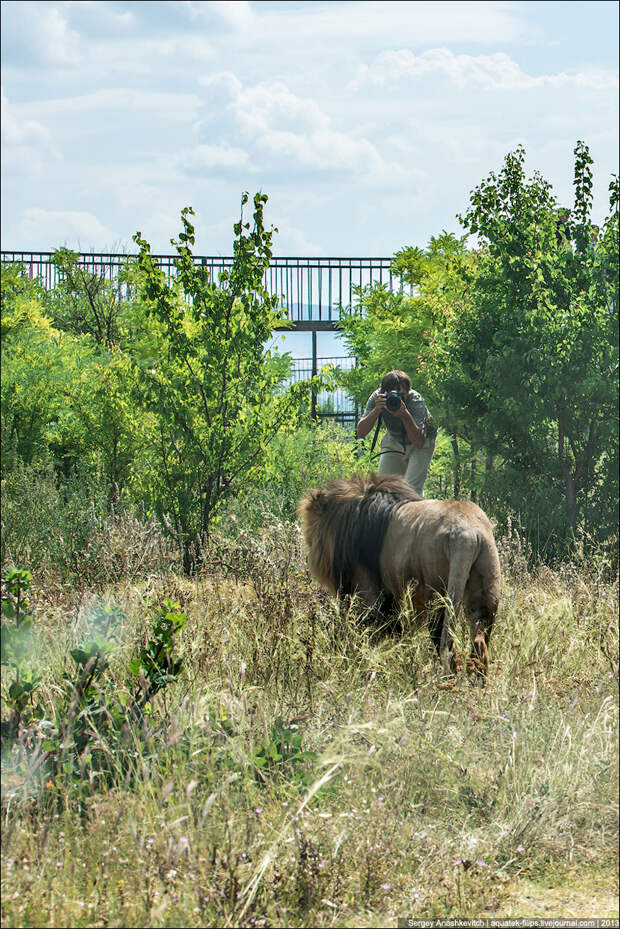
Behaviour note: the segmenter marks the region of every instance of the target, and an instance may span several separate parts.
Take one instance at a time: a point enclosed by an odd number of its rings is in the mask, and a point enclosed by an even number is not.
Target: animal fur
[[[320,489],[309,492],[300,502],[298,510],[303,525],[311,572],[320,584],[339,597],[357,594],[369,609],[381,602],[399,604],[408,590],[414,590],[416,608],[427,611],[430,633],[446,673],[455,671],[452,629],[461,604],[468,613],[472,643],[472,665],[483,680],[488,668],[488,644],[499,601],[501,574],[491,523],[481,509],[470,501],[423,500],[400,476],[371,474],[332,482]],[[439,594],[440,606],[428,609],[435,594]]]

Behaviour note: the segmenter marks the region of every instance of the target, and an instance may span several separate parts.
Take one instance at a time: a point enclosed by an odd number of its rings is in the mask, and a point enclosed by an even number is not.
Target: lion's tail
[[[480,542],[475,532],[460,530],[456,533],[452,534],[447,542],[448,552],[449,573],[446,588],[446,593],[448,600],[448,607],[443,610],[443,624],[441,632],[439,651],[440,659],[445,672],[449,674],[454,671],[453,664],[452,644],[454,624],[465,595],[465,589],[473,567],[479,557],[481,550]]]
[[[486,609],[494,615],[499,603],[501,583],[501,571],[498,552],[493,539],[491,535],[491,539],[481,539],[480,552],[475,562],[474,567],[480,578],[481,586],[481,595]]]
[[[450,536],[448,544],[449,573],[446,592],[452,603],[456,614],[463,601],[465,590],[473,569],[479,576],[482,590],[486,598],[497,603],[499,596],[501,580],[501,573],[498,554],[494,542],[473,530],[459,531]]]
[[[501,572],[497,550],[493,541],[472,531],[456,533],[449,543],[449,574],[446,592],[450,602],[444,612],[439,651],[442,664],[446,673],[453,673],[452,628],[463,600],[467,598],[467,606],[472,625],[472,639],[484,665],[488,665],[487,644],[498,606],[501,582]],[[475,578],[473,586],[467,584]]]
[[[448,542],[448,553],[449,573],[446,592],[452,603],[456,615],[463,600],[466,585],[470,575],[472,567],[480,555],[480,542],[475,532],[459,530],[451,535]]]

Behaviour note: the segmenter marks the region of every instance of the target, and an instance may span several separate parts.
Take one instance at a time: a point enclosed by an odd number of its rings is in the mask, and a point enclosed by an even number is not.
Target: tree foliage
[[[96,342],[109,348],[120,343],[121,337],[121,319],[124,307],[121,293],[123,275],[110,280],[95,272],[90,272],[79,265],[79,254],[66,248],[55,250],[52,260],[58,272],[59,281],[47,300],[54,323],[59,330],[91,335]]]
[[[134,238],[140,249],[139,264],[147,313],[156,320],[162,334],[157,357],[142,363],[141,380],[142,398],[152,420],[150,480],[157,485],[158,508],[173,515],[176,529],[185,546],[208,529],[222,499],[244,482],[257,478],[263,466],[261,452],[280,430],[293,427],[298,420],[299,390],[278,394],[276,389],[283,376],[282,365],[265,346],[275,327],[287,321],[277,295],[269,295],[263,281],[270,259],[273,232],[265,228],[263,217],[266,195],[255,194],[252,222],[244,222],[243,213],[249,195],[243,194],[241,218],[234,228],[233,261],[230,270],[221,273],[217,282],[193,260],[194,228],[190,222],[191,208],[182,210],[183,229],[175,245],[177,280],[168,282],[152,257],[149,245],[138,232]]]
[[[469,418],[490,454],[499,456],[510,478],[502,492],[513,487],[512,503],[518,503],[530,520],[543,517],[548,531],[573,532],[585,514],[587,505],[594,506],[600,520],[605,510],[613,520],[608,469],[617,453],[617,380],[618,376],[617,289],[618,200],[617,185],[613,184],[609,216],[601,230],[592,223],[592,163],[587,147],[580,141],[575,150],[575,198],[572,211],[560,208],[548,183],[538,174],[527,180],[524,169],[525,152],[521,147],[508,155],[498,176],[493,173],[472,192],[470,208],[461,219],[465,229],[481,238],[481,260],[472,300],[457,326],[450,327],[445,344],[450,362],[445,392],[451,403]]]
[[[460,219],[467,235],[460,239],[446,234],[431,239],[427,249],[404,248],[394,256],[393,269],[412,290],[411,296],[377,287],[360,290],[357,305],[341,319],[348,348],[358,357],[358,368],[342,378],[362,403],[390,368],[405,368],[450,439],[454,494],[465,491],[485,499],[495,512],[513,510],[542,538],[569,539],[579,525],[606,534],[617,524],[616,481],[618,454],[617,408],[618,354],[618,179],[610,184],[610,211],[601,229],[592,222],[592,158],[582,141],[575,148],[574,204],[571,209],[559,206],[548,182],[539,174],[526,178],[523,147],[508,154],[499,173],[492,172],[471,194],[469,208]],[[469,235],[478,238],[472,250],[465,245]],[[445,457],[445,448],[440,437],[437,451]]]
[[[268,294],[263,280],[270,261],[273,231],[264,227],[263,213],[267,196],[255,195],[251,221],[243,220],[249,197],[243,194],[240,220],[234,226],[233,264],[214,281],[193,256],[194,232],[191,208],[183,209],[173,279],[168,281],[140,232],[134,238],[140,250],[114,281],[101,280],[80,268],[77,254],[62,248],[53,255],[60,279],[51,294],[27,278],[18,266],[2,268],[2,422],[3,474],[23,466],[43,475],[52,464],[60,482],[68,483],[75,469],[92,474],[93,485],[107,484],[111,502],[121,495],[162,519],[182,545],[189,568],[191,541],[208,530],[223,498],[263,479],[271,466],[267,450],[275,435],[291,430],[306,417],[309,389],[321,390],[320,377],[286,390],[284,384],[290,373],[290,356],[275,354],[268,347],[274,327],[288,324],[279,296]]]
[[[291,360],[268,349],[274,327],[286,325],[286,313],[264,287],[274,232],[264,226],[265,195],[256,194],[250,219],[244,219],[250,200],[244,193],[234,237],[232,266],[215,281],[194,255],[193,210],[183,209],[172,280],[164,276],[140,232],[134,238],[140,250],[114,281],[102,281],[80,269],[77,255],[61,248],[53,256],[60,278],[51,295],[15,265],[2,268],[2,456],[3,500],[11,488],[40,488],[21,511],[28,533],[4,532],[3,537],[37,539],[43,511],[54,512],[64,499],[68,515],[62,532],[47,527],[42,535],[58,537],[72,521],[86,539],[89,509],[125,503],[160,519],[183,547],[186,569],[192,565],[192,542],[210,530],[226,497],[240,496],[239,507],[264,487],[283,515],[293,517],[297,498],[307,484],[373,464],[359,448],[310,428],[295,432],[309,412],[308,391],[326,389],[325,378],[285,389]],[[340,328],[358,366],[342,375],[342,383],[362,405],[388,369],[404,368],[441,427],[428,481],[437,496],[470,496],[484,504],[499,522],[516,512],[535,543],[562,547],[582,528],[601,538],[614,532],[617,524],[618,236],[618,182],[611,181],[609,214],[599,228],[592,220],[592,159],[581,141],[575,149],[575,198],[571,208],[559,204],[543,176],[526,177],[524,149],[518,148],[471,193],[461,238],[445,232],[430,238],[427,248],[405,247],[395,254],[391,269],[403,288],[358,288],[355,305],[342,312]],[[19,509],[13,500],[5,511],[15,520]]]

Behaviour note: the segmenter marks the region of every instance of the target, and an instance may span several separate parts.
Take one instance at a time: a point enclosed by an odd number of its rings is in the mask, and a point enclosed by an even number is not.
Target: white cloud
[[[413,176],[410,169],[384,158],[373,142],[361,135],[355,122],[349,127],[334,125],[334,121],[322,108],[317,100],[295,94],[283,81],[265,82],[246,87],[232,72],[221,72],[199,79],[207,94],[202,118],[196,126],[200,133],[210,132],[215,127],[232,138],[238,137],[246,142],[244,152],[249,146],[258,168],[281,170],[288,174],[308,170],[356,178],[375,185],[393,185]]]
[[[324,256],[324,250],[319,242],[308,236],[306,230],[286,220],[276,222],[278,231],[274,238],[275,249],[278,254],[284,255]],[[270,215],[273,215],[273,207],[270,207]]]
[[[65,245],[80,249],[111,249],[116,238],[113,232],[100,221],[93,213],[85,211],[65,211],[49,210],[33,207],[25,210],[15,229],[15,234],[19,243],[35,243],[32,247],[48,250]]]
[[[228,169],[246,168],[249,162],[248,152],[240,148],[224,144],[220,145],[203,144],[198,146],[188,153],[181,156],[179,162],[181,169],[191,173],[198,173],[219,168]]]
[[[565,72],[535,76],[526,74],[513,59],[503,52],[476,56],[454,53],[447,48],[434,48],[417,55],[408,49],[386,50],[380,53],[371,65],[359,67],[357,78],[348,85],[351,90],[358,90],[368,84],[378,86],[390,85],[407,80],[411,81],[429,76],[443,75],[460,88],[480,86],[502,90],[526,90],[548,86],[560,87],[569,86],[589,88],[599,90],[609,90],[618,88],[618,74],[608,70],[587,70],[570,75]]]
[[[520,4],[489,0],[471,0],[467,3],[457,0],[442,0],[430,3],[426,0],[384,0],[380,3],[369,0],[366,2],[347,3],[333,2],[313,2],[291,5],[279,3],[273,6],[265,6],[258,17],[254,35],[262,41],[273,35],[279,40],[283,34],[298,47],[303,48],[318,41],[327,46],[344,43],[347,48],[354,42],[362,42],[366,44],[392,42],[394,34],[398,34],[403,42],[420,46],[435,42],[509,43],[519,38],[533,40],[539,36],[540,30],[527,21]]]
[[[202,63],[213,55],[213,45],[210,37],[194,33],[185,32],[180,34],[169,34],[158,36],[140,34],[120,37],[114,39],[93,37],[89,50],[89,63],[94,75],[100,78],[109,78],[112,74],[133,75],[148,75],[154,78],[154,72],[165,69],[168,75],[174,75],[176,84],[183,72],[195,66],[196,62]]]
[[[320,170],[356,170],[362,173],[368,173],[381,167],[382,163],[381,157],[373,145],[364,139],[358,140],[344,133],[327,128],[313,131],[307,135],[287,130],[274,129],[265,131],[258,140],[260,147],[272,156],[285,159],[293,158],[300,165]]]
[[[203,62],[212,55],[211,30],[200,24],[198,28],[184,12],[181,4],[161,2],[87,2],[67,0],[63,2],[33,2],[29,0],[3,0],[2,35],[3,69],[7,72],[20,69],[27,65],[30,73],[35,69],[55,72],[52,80],[72,74],[79,74],[81,86],[98,85],[116,75],[151,75],[155,80],[164,69],[182,72],[195,61]],[[160,10],[166,15],[159,21]]]
[[[138,21],[135,9],[128,8],[124,9],[117,3],[112,3],[107,0],[63,0],[63,6],[66,12],[70,14],[74,23],[91,23],[98,34],[103,31],[118,35],[120,29],[126,30],[138,25]]]
[[[80,37],[78,32],[70,28],[67,18],[56,5],[47,4],[37,10],[36,21],[31,24],[32,32],[50,63],[63,66],[77,64],[81,59]]]
[[[3,57],[5,61],[14,62],[25,58],[29,63],[46,68],[57,68],[74,67],[82,61],[83,49],[80,34],[71,24],[71,9],[58,3],[38,3],[21,0],[21,2],[8,2],[2,4]]]
[[[54,144],[51,131],[40,121],[30,118],[25,111],[27,107],[10,103],[2,88],[1,99],[1,135],[3,172],[12,173],[15,178],[40,175],[51,162],[58,162],[61,158],[60,152]]]
[[[185,4],[192,18],[203,21],[211,25],[219,25],[236,30],[246,30],[257,23],[257,15],[248,0],[199,0],[195,2],[188,0]]]
[[[47,147],[51,144],[51,132],[38,121],[22,117],[18,107],[10,104],[2,87],[1,98],[1,127],[3,146],[22,145],[41,145]]]
[[[585,139],[595,161],[595,203],[607,200],[607,181],[617,162],[617,14],[610,4],[567,3],[559,20],[553,4],[507,0],[343,2],[336,0],[296,0],[292,2],[184,2],[180,0],[90,0],[3,0],[3,236],[6,243],[41,247],[57,244],[60,235],[94,234],[100,222],[98,249],[141,228],[157,249],[169,250],[169,237],[178,231],[179,210],[188,203],[195,207],[202,252],[229,251],[241,191],[263,189],[269,196],[269,220],[283,229],[276,248],[305,253],[387,253],[407,242],[422,244],[441,227],[455,228],[454,214],[466,204],[469,192],[520,141],[527,147],[529,173],[537,169],[571,194],[574,141]]]
[[[287,126],[288,130],[300,134],[327,130],[330,120],[322,111],[316,101],[310,98],[297,96],[282,82],[278,81],[271,84],[261,83],[253,87],[244,88],[239,87],[231,103],[231,108],[243,129],[249,133],[265,133],[277,126]]]
[[[225,96],[232,97],[240,92],[243,86],[241,82],[232,71],[223,71],[214,74],[204,75],[200,75],[197,80],[199,84],[209,89],[210,92],[215,94],[220,93]]]
[[[109,109],[130,113],[150,111],[161,115],[172,113],[190,118],[199,105],[200,101],[197,95],[190,93],[174,93],[157,90],[144,90],[133,88],[108,88],[89,93],[73,96],[59,97],[25,105],[23,110],[54,117],[65,114],[81,118],[84,113],[90,114]]]

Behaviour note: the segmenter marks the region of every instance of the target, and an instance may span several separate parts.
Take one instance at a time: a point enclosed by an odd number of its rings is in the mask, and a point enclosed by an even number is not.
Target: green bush
[[[3,763],[6,769],[31,781],[31,787],[37,792],[45,781],[49,789],[88,794],[99,786],[130,780],[137,761],[147,749],[157,727],[154,698],[179,676],[184,661],[175,655],[176,637],[185,624],[186,616],[177,603],[165,598],[150,609],[152,623],[150,639],[129,663],[129,675],[119,680],[111,673],[110,660],[121,644],[118,632],[125,620],[124,612],[116,606],[100,607],[92,613],[88,638],[69,651],[74,665],[64,673],[55,691],[52,711],[42,703],[34,704],[42,678],[32,668],[33,657],[30,642],[32,619],[26,594],[30,588],[31,574],[27,570],[14,568],[3,572],[2,631],[3,662],[12,669],[11,681],[3,691],[3,700],[12,713],[2,723]]]
[[[265,513],[270,513],[280,519],[295,520],[298,502],[306,490],[334,479],[349,476],[357,470],[368,470],[379,465],[370,460],[369,446],[365,446],[355,438],[353,427],[343,427],[333,421],[303,425],[290,435],[277,436],[264,452],[267,459],[265,482],[259,485],[250,485],[244,492],[228,502],[219,521],[234,530],[234,522],[245,529],[258,528],[263,525]]]
[[[19,462],[2,478],[1,497],[1,563],[22,563],[35,572],[47,572],[74,583],[100,586],[124,577],[139,577],[151,570],[162,570],[176,562],[177,553],[175,542],[155,518],[139,512],[125,497],[110,499],[108,483],[90,474],[87,466],[71,473],[67,479],[58,477],[51,462],[28,465]]]

